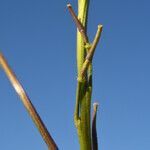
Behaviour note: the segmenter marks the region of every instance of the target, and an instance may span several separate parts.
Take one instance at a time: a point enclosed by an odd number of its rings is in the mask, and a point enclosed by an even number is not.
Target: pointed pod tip
[[[94,111],[97,111],[97,109],[99,105],[100,104],[96,102],[94,103],[93,104]]]
[[[70,3],[69,4],[68,2],[67,7],[72,7]]]
[[[103,25],[99,24],[98,27],[99,29],[103,28]]]

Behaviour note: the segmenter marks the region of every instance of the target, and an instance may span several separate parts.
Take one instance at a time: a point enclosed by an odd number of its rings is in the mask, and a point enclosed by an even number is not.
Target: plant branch
[[[71,5],[72,4],[67,4],[68,9],[77,27],[82,36],[85,43],[88,43],[88,36],[86,34],[85,29],[79,20],[74,11]]]
[[[98,29],[93,42],[90,49],[89,50],[86,57],[82,67],[81,70],[80,74],[79,75],[79,80],[81,81],[85,78],[85,74],[87,70],[89,65],[92,61],[95,50],[98,43],[101,35],[103,25],[102,27],[102,25],[98,25]]]
[[[6,60],[2,54],[1,52],[0,55],[0,64],[3,69],[5,72],[12,85],[19,96],[24,105],[31,117],[39,131],[44,140],[47,145],[49,150],[58,150],[57,146],[54,141],[44,124],[41,119],[35,108],[31,102],[28,96],[20,83],[17,79],[15,75],[9,66]]]

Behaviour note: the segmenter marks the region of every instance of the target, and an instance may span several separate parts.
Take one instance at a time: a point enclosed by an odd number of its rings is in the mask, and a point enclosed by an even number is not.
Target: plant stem
[[[95,50],[100,38],[102,30],[102,25],[98,25],[98,29],[93,42],[90,48],[87,53],[87,55],[84,62],[80,72],[79,77],[81,80],[83,79],[89,66],[90,63],[91,65],[93,57]]]
[[[79,31],[78,29],[77,32],[77,66],[78,74],[79,74],[83,64],[85,58],[86,52],[85,45],[82,35]],[[84,28],[85,33],[86,35],[87,26],[88,10],[89,4],[89,0],[78,0],[78,19],[81,23]]]
[[[78,84],[82,84],[82,86],[79,91],[80,95],[80,99],[76,98],[79,102],[79,114],[80,122],[77,127],[77,129],[79,140],[80,146],[80,150],[90,150],[92,149],[91,140],[91,133],[90,120],[91,102],[92,87],[90,87],[88,86],[88,82],[86,79],[86,74],[83,82],[79,80],[79,75],[82,69],[83,63],[84,63],[86,54],[85,41],[83,37],[83,35],[78,29],[77,31],[77,61],[78,79]],[[84,28],[84,32],[87,36],[86,32],[87,24],[88,9],[89,5],[89,0],[78,0],[78,19],[81,23]],[[77,96],[78,98],[78,95]]]
[[[12,85],[16,91],[24,105],[28,112],[35,124],[43,138],[48,147],[48,150],[58,150],[57,146],[54,141],[40,117],[35,108],[31,102],[25,91],[20,83],[17,79],[15,75],[9,66],[6,60],[2,54],[0,52],[0,64],[3,69],[5,72]]]
[[[88,43],[88,38],[85,32],[85,29],[79,20],[74,11],[71,5],[72,4],[68,4],[67,6],[70,13],[78,29],[78,30],[81,34],[85,43]]]
[[[88,37],[86,32],[87,24],[88,9],[89,5],[89,0],[78,0],[78,18],[72,8],[72,7],[69,3],[67,6],[72,17],[77,27],[77,68],[78,76],[77,81],[76,99],[76,103],[74,117],[75,127],[76,125],[80,146],[80,150],[92,150],[92,144],[91,127],[90,122],[91,118],[90,113],[91,115],[91,106],[92,86],[92,61],[95,50],[96,47],[99,41],[102,30],[102,25],[98,25],[98,29],[96,35],[92,44],[89,43]]]

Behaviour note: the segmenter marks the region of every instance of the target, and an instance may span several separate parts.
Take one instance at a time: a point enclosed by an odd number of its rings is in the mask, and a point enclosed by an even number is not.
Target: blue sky
[[[88,34],[92,42],[99,23],[104,25],[101,41],[96,50],[93,63],[94,67],[94,77],[93,102],[96,101],[100,103],[100,108],[98,112],[97,124],[99,139],[99,148],[105,150],[146,150],[150,149],[150,91],[150,41],[150,2],[147,0],[113,0],[91,0],[89,13]],[[66,8],[66,3],[70,2],[76,11],[77,9],[77,1],[70,0],[70,1],[62,0],[58,1],[54,0],[0,0],[0,48],[23,85],[50,132],[61,150],[78,150],[79,148],[76,131],[73,121],[73,116],[75,100],[76,80],[76,29],[71,17]],[[7,150],[43,150],[47,148],[40,135],[28,115],[19,99],[2,70],[0,70],[0,116],[1,120],[0,127],[0,149]]]

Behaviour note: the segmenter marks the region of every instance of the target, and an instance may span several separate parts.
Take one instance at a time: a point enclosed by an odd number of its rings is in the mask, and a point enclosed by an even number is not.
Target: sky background
[[[94,67],[93,90],[93,102],[97,101],[100,105],[97,118],[97,125],[100,149],[105,150],[146,150],[150,149],[150,59],[150,4],[149,0],[91,0],[89,10],[88,33],[91,42],[93,39],[99,23],[104,25],[101,40],[96,50],[93,63]],[[76,81],[76,28],[66,7],[67,2],[71,3],[75,11],[77,11],[77,0],[72,0],[68,1],[64,0],[0,0],[0,48],[14,71],[25,88],[32,101],[58,146],[60,150],[78,150],[79,146],[75,126],[74,128],[73,117],[75,101]],[[0,149],[5,150],[43,150],[47,149],[46,145],[34,125],[20,100],[2,70],[0,72]]]

